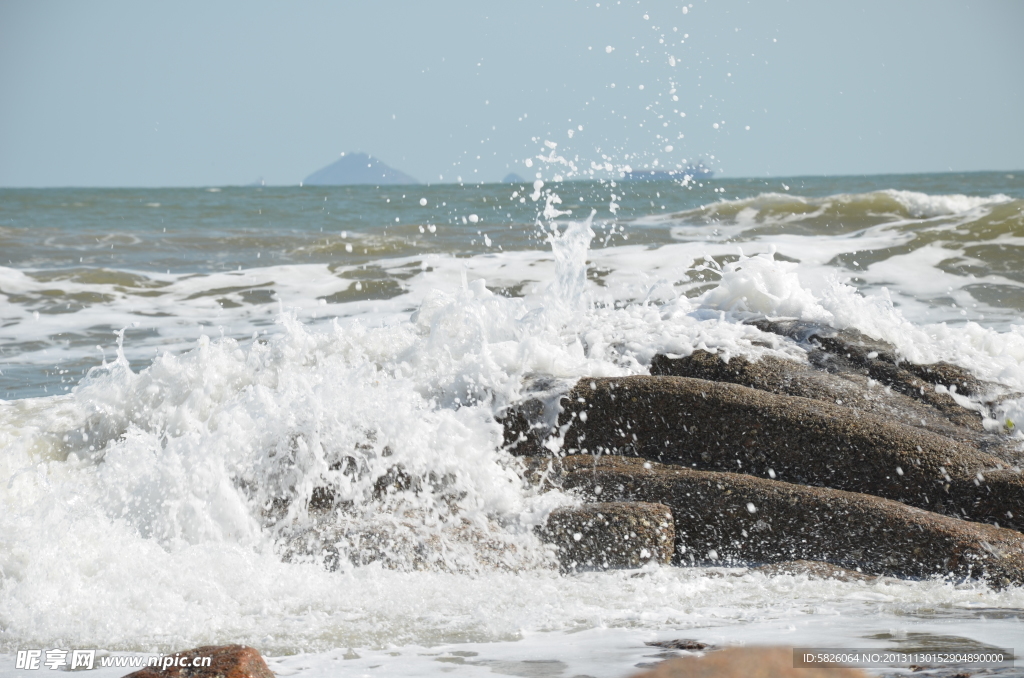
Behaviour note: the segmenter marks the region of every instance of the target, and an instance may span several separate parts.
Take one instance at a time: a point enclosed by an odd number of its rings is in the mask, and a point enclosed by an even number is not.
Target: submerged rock
[[[857,669],[837,667],[794,668],[794,656],[792,648],[731,648],[699,656],[683,657],[663,662],[651,670],[635,676],[635,678],[867,678],[867,674]]]
[[[250,647],[239,645],[226,645],[222,646],[204,646],[165,656],[164,661],[175,657],[177,665],[164,668],[149,667],[129,674],[124,678],[275,678],[273,674],[258,651]],[[202,663],[203,658],[210,658],[210,666],[194,665],[193,660]]]
[[[592,453],[634,456],[706,470],[730,471],[792,482],[871,494],[933,511],[1020,529],[1024,525],[1024,477],[1000,459],[930,431],[903,425],[875,414],[807,398],[781,395],[734,384],[682,377],[636,376],[580,380],[564,399],[558,423],[563,434],[562,453]],[[548,454],[535,437],[521,442],[514,453]]]
[[[770,576],[783,575],[804,575],[811,579],[830,579],[847,582],[852,581],[866,581],[874,578],[870,576],[847,568],[840,567],[830,563],[820,561],[800,560],[792,560],[758,566],[750,569],[749,572],[756,572]]]
[[[869,573],[911,577],[947,576],[987,579],[995,585],[1024,584],[1024,535],[1012,530],[955,519],[865,494],[792,484],[735,473],[700,471],[628,457],[576,455],[556,460],[539,459],[529,460],[534,467],[550,466],[544,481],[603,501],[639,501],[660,503],[670,507],[675,521],[677,563],[691,565],[765,563],[799,560],[823,561]]]
[[[639,568],[651,562],[667,564],[672,560],[675,543],[674,523],[670,509],[662,504],[639,502],[606,502],[554,509],[540,532],[541,539],[556,546],[561,569],[567,571]]]
[[[334,514],[322,516],[301,528],[283,531],[275,546],[283,561],[312,563],[331,571],[346,570],[352,566],[363,566],[373,563],[383,568],[403,571],[424,570],[471,573],[483,568],[494,568],[514,571],[529,567],[553,567],[550,557],[521,546],[517,541],[495,524],[482,525],[464,518],[452,519],[445,522],[443,530],[424,531],[421,527],[424,516],[407,513],[401,514],[383,514],[371,519]],[[466,551],[460,553],[453,551],[451,542],[467,546]]]
[[[645,645],[664,649],[694,651],[712,650],[717,649],[713,645],[692,639],[669,639],[671,640],[651,641],[645,641]]]

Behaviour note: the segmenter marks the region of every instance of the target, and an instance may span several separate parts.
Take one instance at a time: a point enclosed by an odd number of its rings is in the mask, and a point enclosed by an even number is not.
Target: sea
[[[744,322],[757,317],[792,317],[889,341],[906,361],[947,361],[969,368],[1001,395],[998,405],[976,407],[1024,439],[1024,266],[1024,175],[1023,171],[862,176],[632,181],[613,180],[400,186],[0,189],[0,676],[40,675],[15,668],[19,651],[92,649],[98,658],[146,656],[210,644],[242,643],[257,647],[278,676],[510,676],[621,678],[663,659],[667,651],[648,642],[685,638],[711,644],[908,649],[1024,648],[1024,590],[948,579],[837,581],[792,574],[768,576],[742,563],[563,574],[535,531],[552,509],[581,499],[523,483],[520,463],[502,447],[501,414],[539,389],[563,388],[582,377],[644,374],[656,353],[686,355],[695,350],[806,361],[804,347]],[[331,516],[315,509],[327,491],[339,507]],[[119,677],[130,670],[107,667],[88,674]]]

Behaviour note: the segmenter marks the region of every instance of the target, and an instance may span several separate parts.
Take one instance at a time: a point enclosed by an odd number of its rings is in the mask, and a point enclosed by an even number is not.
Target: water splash
[[[581,222],[569,222],[561,233],[552,234],[549,239],[556,262],[554,293],[555,298],[568,312],[579,312],[585,310],[586,304],[585,294],[587,283],[587,259],[591,242],[595,236],[592,226],[592,221],[596,212],[592,211],[587,219]]]

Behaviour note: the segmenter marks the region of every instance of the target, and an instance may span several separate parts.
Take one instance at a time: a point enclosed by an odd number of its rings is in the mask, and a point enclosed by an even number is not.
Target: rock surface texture
[[[150,667],[129,674],[124,678],[275,678],[258,651],[250,647],[239,645],[226,645],[224,646],[204,646],[169,655],[179,658],[178,665],[165,668]],[[200,660],[210,657],[210,667],[193,666],[193,660]]]
[[[582,380],[567,394],[559,420],[563,452],[626,455],[701,469],[736,472],[791,482],[872,494],[936,512],[1020,529],[1024,524],[1024,476],[1001,459],[944,436],[857,409],[802,397],[780,395],[735,384],[683,377],[635,376]],[[513,450],[537,454],[545,450],[534,434]]]
[[[669,506],[675,522],[676,564],[746,563],[767,574],[802,574],[847,579],[874,576],[984,578],[998,586],[1024,582],[1024,444],[991,415],[1000,399],[1021,397],[949,363],[918,365],[901,360],[894,347],[851,330],[837,330],[798,320],[750,320],[766,334],[765,346],[795,343],[806,363],[767,354],[758,358],[719,355],[699,349],[686,356],[654,355],[648,375],[585,379],[556,388],[540,379],[533,395],[504,413],[505,448],[526,460],[527,480],[575,490],[588,500],[657,502]]]
[[[666,564],[671,562],[675,546],[674,520],[670,509],[662,504],[639,502],[606,502],[559,508],[552,512],[540,534],[542,539],[556,547],[561,569],[567,571],[639,568],[651,562]]]
[[[974,443],[987,439],[978,434],[983,431],[981,414],[959,407],[950,394],[936,394],[933,387],[925,390],[941,396],[947,408],[939,409],[930,404],[856,371],[836,373],[768,355],[754,362],[742,356],[734,356],[726,362],[721,356],[702,350],[698,350],[689,356],[673,359],[663,355],[655,356],[651,364],[651,374],[657,376],[679,376],[738,384],[782,395],[798,396],[845,406],[887,417],[896,418],[909,425]]]
[[[736,473],[701,471],[628,457],[576,455],[556,460],[531,458],[529,465],[546,471],[544,481],[604,501],[640,501],[664,504],[671,509],[675,522],[677,563],[693,565],[763,563],[799,560],[823,561],[871,574],[920,577],[952,575],[957,578],[984,578],[995,585],[1024,584],[1024,536],[1017,531],[956,519],[866,494],[794,484]]]

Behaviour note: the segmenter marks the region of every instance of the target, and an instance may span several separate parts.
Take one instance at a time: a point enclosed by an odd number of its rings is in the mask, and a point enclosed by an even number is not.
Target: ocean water
[[[0,190],[0,675],[17,675],[11,655],[23,648],[93,648],[112,653],[163,652],[203,644],[241,642],[259,647],[280,675],[624,676],[655,657],[643,641],[685,637],[711,642],[902,647],[912,644],[1019,647],[1024,636],[1024,590],[950,581],[821,582],[794,575],[767,577],[740,566],[561,575],[532,530],[552,508],[579,500],[523,485],[516,461],[503,451],[496,415],[539,384],[570,383],[579,377],[642,374],[656,352],[687,354],[696,348],[805,360],[800,346],[742,323],[754,315],[796,317],[889,340],[908,361],[946,360],[968,367],[1006,397],[985,415],[996,422],[1024,420],[1024,173],[995,173],[713,180],[691,183],[594,181],[462,186]],[[343,502],[329,529],[315,505],[324,486]]]

